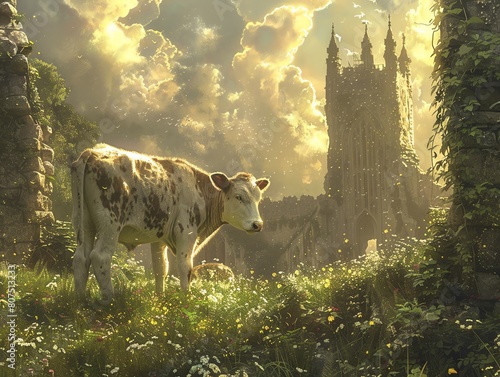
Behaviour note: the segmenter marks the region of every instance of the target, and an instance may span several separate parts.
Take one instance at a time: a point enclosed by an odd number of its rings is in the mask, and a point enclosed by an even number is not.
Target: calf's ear
[[[266,190],[269,186],[270,182],[268,179],[264,178],[256,180],[256,184],[258,188],[262,191]]]
[[[228,177],[223,173],[214,173],[210,174],[210,179],[214,187],[218,190],[226,191],[230,186],[231,183]]]

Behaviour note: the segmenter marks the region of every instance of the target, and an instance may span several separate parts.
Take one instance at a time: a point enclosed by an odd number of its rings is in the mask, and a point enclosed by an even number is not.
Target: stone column
[[[457,235],[458,243],[470,251],[472,268],[474,272],[473,279],[477,288],[477,293],[482,299],[494,300],[500,297],[500,83],[493,75],[485,76],[485,69],[478,60],[475,67],[464,71],[460,79],[462,83],[454,96],[455,102],[449,111],[448,133],[454,137],[454,142],[450,148],[453,158],[450,162],[450,169],[456,186],[453,202],[450,211],[450,225]],[[463,47],[478,46],[484,40],[489,40],[490,35],[500,35],[500,4],[494,1],[467,0],[456,2],[449,0],[442,0],[442,4],[454,7],[458,14],[444,18],[441,24],[442,38],[449,40],[450,54],[441,61],[449,68],[457,67],[457,61],[463,59],[464,53]],[[493,60],[488,66],[498,72],[500,68],[497,60]],[[464,107],[467,101],[477,101],[471,111]],[[474,78],[486,79],[473,86]],[[495,46],[495,55],[500,54],[500,46]],[[466,32],[461,29],[466,24]]]
[[[52,204],[49,198],[53,188],[51,178],[54,173],[53,159],[55,153],[46,143],[51,133],[50,127],[43,128],[37,123],[27,56],[31,50],[31,45],[19,22],[16,7],[16,0],[0,1],[0,260],[6,260],[12,263],[24,263],[29,256],[39,238],[41,225],[55,221],[51,210]]]

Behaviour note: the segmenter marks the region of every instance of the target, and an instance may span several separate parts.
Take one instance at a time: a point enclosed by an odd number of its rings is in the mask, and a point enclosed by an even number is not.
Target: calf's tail
[[[77,244],[80,245],[83,243],[83,234],[84,228],[83,224],[84,208],[84,190],[85,170],[87,161],[91,154],[89,150],[85,150],[76,161],[72,163],[71,168],[72,199],[73,206],[72,213],[72,221],[77,239]]]
[[[90,259],[88,258],[89,246],[85,244],[85,240],[89,235],[84,234],[85,230],[89,231],[89,227],[85,224],[90,220],[85,218],[86,214],[85,205],[85,197],[84,186],[86,165],[91,154],[91,150],[87,150],[72,164],[71,169],[73,204],[73,212],[72,219],[77,239],[77,247],[73,259],[73,267],[76,297],[80,301],[85,301],[85,294],[90,264]]]

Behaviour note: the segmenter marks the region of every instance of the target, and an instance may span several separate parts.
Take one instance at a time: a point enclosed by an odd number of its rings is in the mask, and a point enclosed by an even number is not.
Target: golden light
[[[328,149],[328,144],[327,140],[323,134],[319,134],[317,131],[315,134],[310,137],[307,141],[307,144],[309,148],[310,148],[312,152],[324,152]]]
[[[114,22],[110,22],[104,29],[106,34],[109,38],[111,38],[115,36],[119,33],[123,34],[121,30],[118,25]]]

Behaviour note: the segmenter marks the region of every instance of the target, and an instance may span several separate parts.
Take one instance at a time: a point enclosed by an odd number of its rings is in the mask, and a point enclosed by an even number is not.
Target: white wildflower
[[[213,373],[220,373],[221,371],[217,365],[213,363],[211,363],[207,366],[212,370]]]
[[[52,289],[50,290],[55,290],[57,287],[57,283],[54,281],[49,282],[46,286],[46,287]]]

